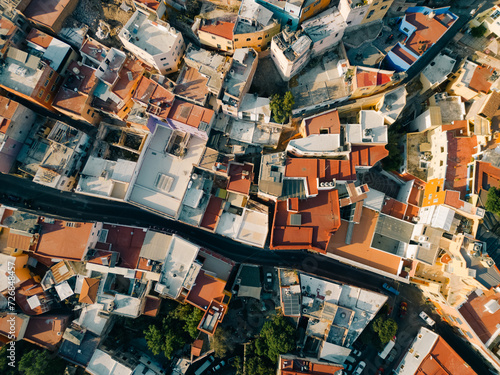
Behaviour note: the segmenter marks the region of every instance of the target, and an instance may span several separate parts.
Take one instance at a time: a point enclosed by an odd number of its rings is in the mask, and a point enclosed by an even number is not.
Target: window
[[[440,166],[443,166],[444,164],[442,160],[440,162]]]
[[[43,95],[44,94],[44,90],[42,90],[44,89],[40,90],[38,94],[38,98],[41,98]]]
[[[445,152],[444,151],[444,147],[440,147],[441,153]]]
[[[251,41],[251,38],[247,38],[246,41]]]
[[[52,95],[48,94],[45,99],[46,104],[49,100],[50,100],[51,96]]]
[[[387,5],[386,5],[382,7],[380,8],[382,9],[386,9],[387,7]]]
[[[220,49],[221,49],[221,45],[219,44],[217,44],[217,48]]]
[[[94,113],[93,111],[91,117],[94,118],[95,111]]]
[[[60,80],[60,76],[57,76],[55,80],[55,84],[57,84]]]
[[[402,7],[398,7],[397,10],[397,12],[399,12],[404,8]]]
[[[409,33],[409,29],[405,27],[404,26],[403,31],[407,33],[408,31]]]
[[[374,10],[372,10],[368,13],[367,18],[369,18],[374,14]]]
[[[263,38],[262,37],[258,37],[258,40],[262,40]]]
[[[235,38],[234,41],[237,42],[238,40],[238,38]]]
[[[321,40],[320,43],[320,45],[323,44],[323,40]]]
[[[212,36],[212,39],[215,40],[217,38],[214,36]]]
[[[54,91],[56,87],[56,85],[52,85],[51,89],[50,90],[50,91]]]
[[[313,5],[313,7],[315,7],[319,5],[321,1],[322,0],[320,0],[316,1]]]
[[[269,36],[269,34],[267,34],[266,33],[265,38],[268,38]]]
[[[53,74],[55,73],[53,72],[55,71],[51,70],[48,76],[49,79],[52,78]]]
[[[227,44],[231,44],[231,41],[229,40],[228,39]]]
[[[88,109],[87,112],[87,114],[89,114],[91,109]]]
[[[232,50],[232,48],[228,46],[227,49],[228,51]]]
[[[339,33],[336,33],[335,37],[338,37]]]
[[[48,79],[47,79],[44,84],[44,85],[42,86],[47,87],[48,83],[49,85],[50,80]]]

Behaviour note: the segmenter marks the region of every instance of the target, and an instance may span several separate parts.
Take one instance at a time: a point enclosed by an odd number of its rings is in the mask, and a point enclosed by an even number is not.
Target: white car
[[[271,273],[267,273],[266,275],[267,281],[270,285],[272,282],[272,275]]]
[[[358,375],[362,374],[362,373],[366,366],[366,363],[363,361],[361,361],[356,367],[353,373],[353,375]]]
[[[435,321],[429,317],[426,313],[422,311],[419,315],[429,326],[433,326],[435,323]]]
[[[361,354],[361,351],[354,349],[352,349],[351,353],[349,353],[357,357],[361,356],[362,352]]]

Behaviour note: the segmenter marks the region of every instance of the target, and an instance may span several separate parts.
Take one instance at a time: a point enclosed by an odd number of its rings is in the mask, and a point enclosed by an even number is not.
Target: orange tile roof
[[[157,10],[160,4],[157,0],[133,0],[139,3],[144,4],[146,7],[151,9],[155,11]]]
[[[96,302],[97,294],[99,287],[100,281],[99,279],[91,278],[84,278],[83,283],[79,299],[79,303],[80,302],[88,304],[93,304]]]
[[[203,340],[199,339],[194,341],[191,347],[191,355],[197,357],[201,355],[201,353],[203,345]]]
[[[200,225],[202,227],[211,230],[215,230],[217,223],[222,211],[222,205],[223,199],[219,198],[220,197],[211,196]]]
[[[443,124],[442,126],[442,130],[445,131],[451,131],[458,136],[463,135],[461,136],[465,136],[468,135],[470,131],[469,129],[469,125],[468,120],[457,120],[452,122],[452,124]]]
[[[45,258],[51,258],[64,259],[78,261],[82,260],[87,250],[87,243],[92,232],[96,230],[93,223],[77,223],[75,227],[66,226],[67,222],[60,220],[55,220],[54,224],[45,223],[40,219],[41,231],[37,246],[34,253]]]
[[[477,92],[488,93],[493,83],[494,82],[489,80],[493,74],[496,70],[489,66],[477,66],[469,83],[469,88]]]
[[[9,234],[7,243],[7,247],[8,247],[21,250],[30,250],[30,246],[32,238],[31,234],[30,236],[20,234],[10,233]]]
[[[478,195],[481,189],[489,190],[490,187],[500,188],[500,168],[494,167],[489,163],[480,161],[476,161],[475,171],[474,175],[475,181],[475,189],[474,193]]]
[[[328,246],[327,251],[328,252],[386,272],[397,274],[401,260],[398,256],[382,251],[374,249],[370,247],[375,229],[377,224],[379,213],[364,207],[359,224],[355,224],[350,244],[345,243],[349,222],[342,221],[340,228],[332,237]]]
[[[27,34],[26,40],[41,47],[45,49],[49,47],[50,44],[53,39],[53,37],[35,28],[31,28],[33,29]]]
[[[210,109],[206,108],[190,103],[177,99],[176,99],[168,115],[169,119],[175,120],[193,127],[198,128],[201,122],[204,122],[208,124],[211,122],[214,115],[214,111]]]
[[[104,224],[102,228],[108,231],[106,242],[106,244],[111,244],[111,250],[120,254],[119,265],[122,267],[135,269],[138,263],[140,251],[143,245],[146,234],[146,231],[141,228],[116,225]]]
[[[41,299],[48,297],[49,299],[53,298],[45,292],[40,284],[36,282],[32,279],[28,279],[20,284],[20,286],[15,290],[16,294],[15,298],[16,302],[19,306],[23,312],[29,315],[38,315],[44,313],[41,305],[33,309],[29,305],[28,298],[37,295]]]
[[[448,26],[443,24],[439,18],[437,17],[430,18],[422,13],[417,12],[415,13],[410,13],[405,16],[407,22],[416,27],[416,29],[410,37],[405,41],[405,46],[411,50],[416,54],[421,55],[437,41],[447,30]],[[423,45],[424,49],[420,49]]]
[[[306,119],[304,121],[305,132],[307,136],[314,134],[320,134],[320,129],[328,129],[330,134],[339,134],[341,125],[337,109],[316,116],[312,118]]]
[[[155,110],[154,114],[161,118],[167,118],[175,99],[175,95],[163,86],[153,80],[143,76],[139,82],[137,87],[133,95],[133,99],[148,106],[148,110]]]
[[[477,374],[470,367],[450,346],[441,336],[439,336],[434,346],[430,352],[421,363],[415,375],[450,375],[448,374],[473,375]]]
[[[296,226],[290,225],[290,216],[297,213],[288,211],[288,205],[287,201],[280,201],[276,202],[273,226],[271,234],[271,249],[309,249],[321,252],[325,252],[332,235],[341,226],[338,190],[332,190],[327,191],[323,190],[318,192],[317,196],[304,199],[299,201],[298,212],[301,216],[302,222],[300,226]]]
[[[485,306],[488,302],[495,301],[500,304],[500,294],[492,290],[483,292],[483,295],[479,296],[476,292],[470,294],[468,301],[459,308],[460,313],[468,323],[482,342],[485,343],[494,335],[498,328],[497,327],[500,321],[500,310],[498,310],[494,313],[491,313],[485,309]]]
[[[186,68],[182,70],[176,84],[174,91],[175,94],[195,101],[200,102],[204,101],[209,93],[207,83],[208,85],[208,78],[200,73],[196,68],[186,66]]]
[[[357,86],[360,87],[368,87],[382,85],[386,83],[391,81],[392,74],[387,74],[374,71],[360,71],[356,74]]]
[[[8,338],[9,335],[14,335],[15,338],[18,339],[21,333],[21,329],[25,320],[30,318],[25,316],[19,315],[10,314],[6,314],[0,317],[0,335]]]
[[[471,161],[473,157],[477,152],[478,143],[475,135],[471,137],[457,137],[453,132],[447,131],[448,149],[448,155],[445,188],[459,191],[463,199],[465,196],[467,187],[468,171],[468,165]]]
[[[204,25],[200,27],[200,31],[219,36],[232,41],[233,35],[233,31],[235,24],[231,22],[217,21],[207,21]]]
[[[116,83],[113,87],[112,92],[123,100],[128,97],[131,97],[133,88],[138,82],[141,78],[145,70],[144,65],[138,59],[127,58],[124,63],[122,69],[120,70],[119,77]],[[130,80],[128,74],[130,71],[132,75],[132,80]]]
[[[104,61],[106,55],[109,50],[109,48],[91,37],[87,36],[85,40],[80,49],[81,52],[87,54],[95,59],[100,62]]]
[[[27,341],[31,342],[49,350],[55,350],[63,338],[62,335],[69,323],[69,315],[48,316],[44,315],[39,317],[37,316],[31,317],[25,332],[24,339]]]
[[[398,43],[392,50],[393,54],[394,53],[409,65],[413,64],[417,59],[416,57],[411,54],[400,45]]]
[[[209,306],[212,300],[220,299],[223,295],[223,291],[227,282],[215,278],[206,274],[202,269],[198,275],[192,288],[186,298],[186,301],[204,310]]]
[[[251,184],[253,180],[253,164],[246,163],[242,165],[238,163],[234,163],[230,162],[228,172],[229,182],[226,190],[248,195],[249,193]]]
[[[399,219],[404,219],[405,214],[407,209],[407,205],[392,198],[386,198],[381,212],[383,213]]]
[[[11,120],[19,106],[19,103],[15,101],[11,100],[6,97],[2,96],[0,96],[0,116],[1,118]]]
[[[143,315],[154,317],[156,317],[159,311],[161,303],[161,299],[157,297],[149,295],[147,297],[146,295],[146,300]]]
[[[51,28],[62,14],[64,10],[70,3],[74,3],[74,0],[46,0],[42,1],[34,0],[29,3],[29,4],[23,13],[26,17],[34,21]]]

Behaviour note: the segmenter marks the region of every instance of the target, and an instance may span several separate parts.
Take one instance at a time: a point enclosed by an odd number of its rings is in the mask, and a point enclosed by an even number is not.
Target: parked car
[[[7,197],[9,201],[14,202],[20,202],[21,200],[21,198],[17,196],[13,195],[8,195]]]
[[[347,358],[346,356],[345,362],[353,364],[358,360],[355,357],[349,356]]]
[[[218,371],[220,369],[225,366],[226,362],[224,360],[222,361],[217,365],[214,367],[214,371]]]
[[[353,349],[350,354],[355,356],[357,357],[361,356],[362,352],[361,354],[361,351],[354,349]]]
[[[399,291],[394,288],[386,283],[384,283],[382,287],[388,291],[396,295],[399,295]]]
[[[361,361],[356,367],[353,373],[353,375],[358,375],[362,374],[362,373],[366,366],[366,363],[363,361]]]
[[[272,273],[267,273],[266,275],[266,279],[269,284],[272,284]]]
[[[344,364],[345,370],[350,372],[354,367],[352,364]]]
[[[426,313],[422,311],[419,315],[429,326],[433,326],[435,323],[435,321],[429,317]]]

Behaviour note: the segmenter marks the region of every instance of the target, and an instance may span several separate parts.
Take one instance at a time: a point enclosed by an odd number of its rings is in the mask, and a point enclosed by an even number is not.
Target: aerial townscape
[[[481,0],[0,0],[0,375],[500,375],[500,243],[500,1]]]

